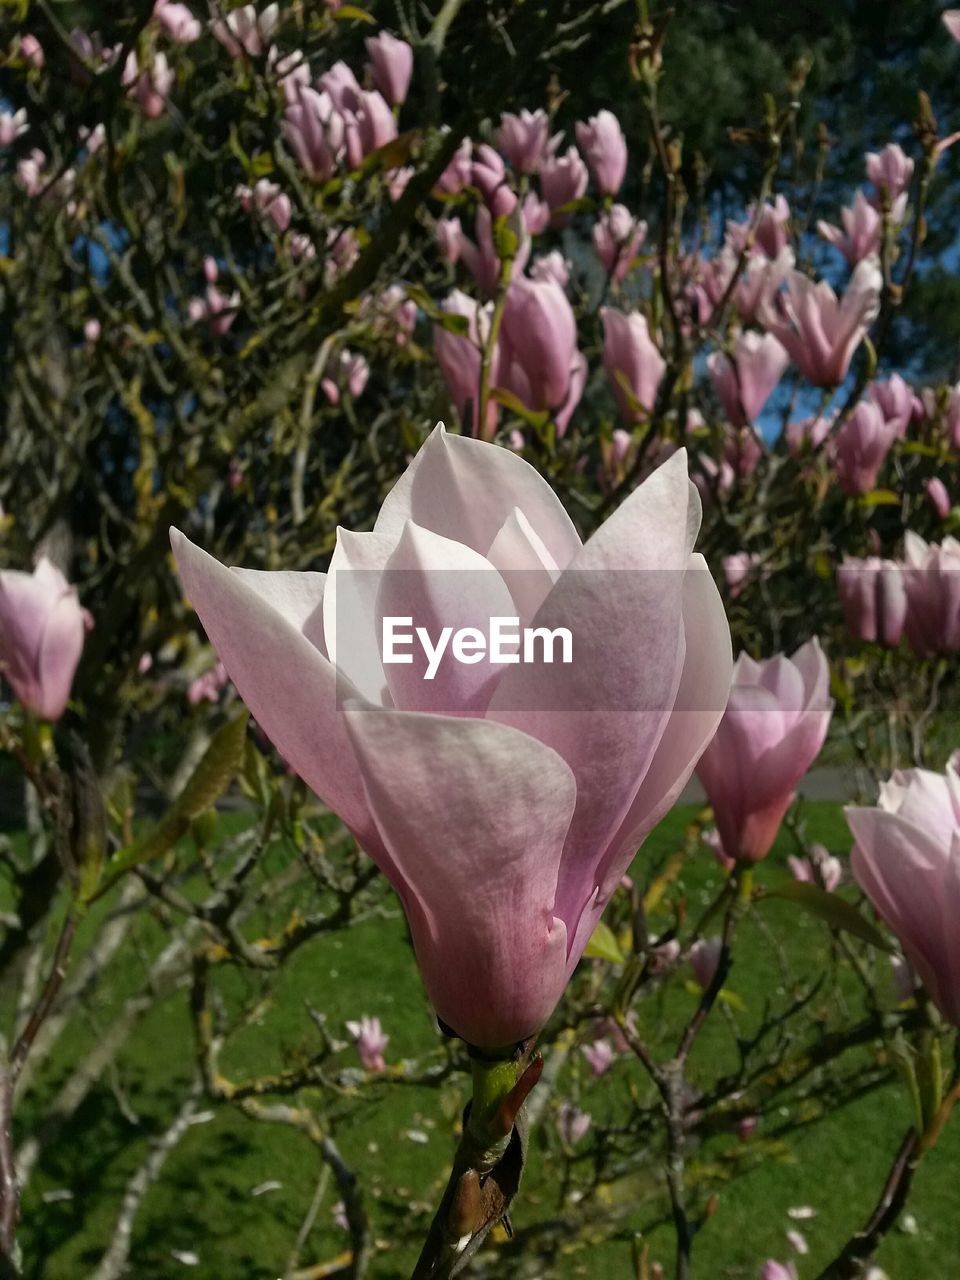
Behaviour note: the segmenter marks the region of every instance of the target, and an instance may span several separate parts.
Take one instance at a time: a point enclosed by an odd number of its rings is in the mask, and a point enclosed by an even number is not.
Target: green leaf
[[[512,392],[505,388],[495,387],[491,389],[491,397],[497,402],[521,419],[537,429],[543,427],[549,419],[549,415],[543,411],[535,411],[530,409]]]
[[[919,441],[901,441],[898,446],[900,454],[912,455],[935,458],[939,457],[941,450],[936,446]]]
[[[861,505],[870,508],[887,505],[900,505],[901,499],[899,495],[890,490],[882,489],[871,491],[862,497],[861,501]]]
[[[108,867],[109,877],[97,893],[98,897],[121,876],[131,869],[160,857],[191,830],[192,825],[208,810],[212,808],[227,789],[243,760],[248,712],[244,710],[226,723],[217,731],[197,768],[168,812],[150,832],[118,852]]]
[[[200,763],[175,804],[175,808],[189,821],[198,817],[207,809],[213,806],[226,790],[242,761],[248,718],[248,713],[244,710],[223,725],[214,736]]]
[[[883,934],[852,905],[843,898],[808,882],[793,881],[766,892],[758,900],[762,902],[772,899],[779,899],[795,903],[808,913],[824,921],[832,928],[847,932],[874,947],[888,953],[893,952],[893,947]]]
[[[739,1012],[744,1012],[748,1009],[745,1001],[735,992],[724,986],[717,994],[717,1002]],[[686,992],[691,995],[702,997],[704,989],[695,981],[689,978],[684,984]]]
[[[357,21],[369,24],[376,24],[376,19],[369,12],[357,6],[350,4],[344,4],[333,12],[334,19],[338,21]]]
[[[601,959],[617,964],[622,964],[625,958],[613,931],[601,920],[597,925],[583,953],[586,957]]]
[[[460,337],[469,337],[469,319],[465,316],[453,313],[440,313],[435,316],[435,322],[439,327]]]

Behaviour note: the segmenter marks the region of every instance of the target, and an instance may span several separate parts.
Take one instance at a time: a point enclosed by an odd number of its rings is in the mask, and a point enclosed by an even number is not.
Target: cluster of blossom
[[[898,561],[874,556],[863,559],[845,557],[837,572],[837,586],[844,617],[851,636],[858,641],[895,649],[904,636],[914,654],[922,658],[960,652],[960,542],[949,536],[939,544],[929,544],[910,529],[905,536],[903,559]]]
[[[592,234],[597,255],[612,281],[622,281],[637,255],[647,229],[622,205],[610,203],[624,181],[628,157],[626,142],[617,118],[607,109],[576,126],[577,145],[563,149],[564,134],[551,135],[546,111],[504,113],[493,144],[465,140],[439,181],[435,194],[449,205],[475,198],[474,240],[465,235],[460,217],[449,214],[437,220],[436,231],[441,256],[452,266],[462,262],[473,277],[482,299],[496,295],[507,260],[510,274],[495,342],[488,353],[494,306],[455,288],[441,305],[444,313],[466,319],[466,327],[435,325],[435,354],[461,421],[476,434],[490,439],[496,430],[500,409],[495,397],[480,405],[484,364],[490,387],[509,393],[530,413],[548,413],[562,437],[584,391],[588,368],[578,344],[576,316],[565,292],[571,267],[557,249],[530,262],[531,239],[550,228],[564,227],[585,196],[591,175],[604,206]],[[651,408],[664,365],[639,312],[631,317],[607,307],[602,316],[609,337],[605,357],[614,394],[621,396],[630,421],[637,421],[638,407],[623,389],[615,365],[637,365],[631,338],[638,322],[643,331],[642,368],[635,368],[640,413]]]
[[[566,292],[573,269],[558,250],[532,257],[534,239],[550,228],[564,227],[579,208],[597,210],[591,238],[610,282],[618,286],[637,265],[647,227],[621,205],[611,203],[623,183],[628,161],[627,145],[617,119],[609,110],[575,127],[578,146],[563,148],[564,134],[553,134],[544,110],[502,115],[494,143],[464,141],[434,192],[445,203],[473,209],[474,238],[464,232],[461,213],[441,216],[435,224],[440,255],[452,266],[462,264],[474,281],[477,297],[455,287],[441,308],[467,324],[439,320],[435,327],[435,354],[462,424],[474,434],[491,439],[497,428],[503,391],[531,414],[548,414],[562,437],[585,390],[589,370],[578,344],[577,318]],[[726,421],[722,459],[705,459],[706,471],[722,491],[751,473],[764,451],[754,425],[791,362],[813,386],[832,390],[845,380],[854,353],[878,314],[882,280],[875,251],[857,255],[851,280],[840,299],[827,281],[815,282],[794,268],[789,205],[782,195],[739,222],[729,222],[722,247],[711,257],[689,256],[682,263],[685,280],[680,299],[685,330],[721,340],[711,329],[739,271],[731,296],[733,324],[720,349],[711,352],[706,366]],[[666,368],[661,339],[642,310],[603,306],[600,311],[603,327],[603,366],[622,421],[630,428],[650,418]],[[893,190],[899,216],[904,213],[912,163],[895,143],[866,161],[877,194],[861,202],[882,222],[878,208]],[[629,448],[629,437],[615,438],[609,464],[616,471]],[[591,175],[600,201],[586,197]],[[503,288],[502,313],[495,319],[496,297]],[[703,421],[691,414],[688,430]]]
[[[396,114],[406,97],[413,71],[413,48],[385,31],[367,40],[367,88],[363,88],[346,62],[336,62],[314,82],[307,57],[299,50],[283,51],[273,42],[284,16],[276,3],[259,10],[250,4],[201,22],[186,5],[169,0],[157,0],[145,36],[128,55],[121,78],[130,98],[150,120],[165,113],[177,72],[158,42],[188,46],[209,30],[233,59],[259,59],[285,103],[282,137],[309,180],[324,183],[342,165],[352,169],[397,136]],[[309,236],[292,228],[293,203],[277,182],[264,178],[236,189],[237,202],[246,211],[285,239],[294,260],[314,257],[318,249]],[[17,183],[28,196],[50,195],[68,202],[77,180],[74,167],[55,173],[46,152],[32,147],[17,163]],[[223,337],[238,315],[239,295],[222,293],[206,259],[206,289],[190,302],[190,320],[205,322],[212,337]],[[80,83],[116,64],[122,46],[106,46],[98,33],[76,29],[69,35],[74,55],[73,75]],[[360,249],[351,228],[332,228],[326,245],[325,276],[328,286],[353,264]],[[0,114],[0,147],[10,147],[30,130],[26,109]],[[390,297],[383,311],[392,315],[396,342],[405,343],[414,325],[406,301]],[[43,50],[36,38],[27,34],[20,39],[18,51],[26,67],[37,71],[46,65]],[[87,156],[95,155],[107,139],[103,124],[80,132],[79,141]],[[412,170],[396,168],[387,174],[389,195],[398,199]]]

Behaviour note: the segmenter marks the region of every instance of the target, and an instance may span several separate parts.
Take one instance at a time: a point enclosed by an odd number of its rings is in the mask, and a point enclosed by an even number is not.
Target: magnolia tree
[[[922,385],[884,366],[885,343],[922,262],[941,156],[956,140],[921,90],[910,146],[879,137],[845,208],[822,206],[830,139],[811,145],[802,62],[785,99],[728,124],[753,188],[738,217],[720,218],[705,157],[688,157],[659,100],[674,32],[648,5],[413,5],[369,13],[355,6],[140,3],[120,12],[23,1],[8,7],[0,70],[0,233],[4,363],[0,449],[0,741],[11,834],[4,842],[3,982],[6,1034],[0,1093],[0,1250],[5,1275],[31,1274],[31,1180],[153,1007],[179,1000],[191,1014],[182,1096],[116,1203],[92,1275],[137,1274],[137,1216],[186,1131],[223,1109],[289,1128],[324,1170],[287,1259],[259,1256],[257,1266],[290,1276],[376,1273],[378,1248],[420,1279],[501,1266],[518,1275],[561,1274],[564,1251],[669,1219],[673,1245],[633,1241],[633,1275],[711,1273],[694,1241],[765,1149],[902,1075],[914,1113],[868,1217],[816,1249],[793,1227],[781,1259],[752,1256],[756,1276],[864,1276],[960,1095],[955,1029],[960,1023],[960,787],[955,656],[960,649],[960,386]],[[240,1052],[290,968],[368,921],[386,929],[399,899],[434,1024],[413,1057],[390,1052],[398,1030],[363,1012],[335,1025],[313,985],[293,1056],[264,1075]],[[451,1137],[435,1198],[385,1234],[378,1198],[340,1138],[369,1099],[417,1086]],[[849,763],[846,848],[818,846],[792,805],[829,735],[832,759]],[[112,1022],[39,1106],[29,1104],[96,994],[113,991],[134,947],[146,956],[142,985],[112,1003]],[[599,40],[622,48],[614,101],[630,101],[635,133],[577,80]],[[767,998],[747,1009],[729,986],[745,929],[766,938]],[[665,857],[641,847],[696,773],[708,803]],[[349,1248],[334,1266],[306,1266],[329,1182]],[[830,963],[799,974],[790,967],[789,934],[813,915]],[[516,1200],[525,1166],[554,1182],[550,1211]],[[765,861],[782,829],[790,835],[792,878],[768,876]],[[947,11],[938,38],[960,37],[960,18]],[[727,1152],[711,1166],[695,1162],[707,1142]]]

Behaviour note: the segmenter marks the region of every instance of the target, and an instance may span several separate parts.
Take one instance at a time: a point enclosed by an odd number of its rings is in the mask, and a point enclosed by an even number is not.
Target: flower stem
[[[472,1051],[472,1098],[465,1111],[463,1132],[445,1190],[411,1280],[444,1280],[460,1273],[495,1225],[507,1218],[508,1210],[518,1188],[526,1157],[525,1127],[521,1114],[523,1103],[540,1076],[543,1059],[533,1053],[533,1042],[528,1042],[511,1054],[496,1056]]]

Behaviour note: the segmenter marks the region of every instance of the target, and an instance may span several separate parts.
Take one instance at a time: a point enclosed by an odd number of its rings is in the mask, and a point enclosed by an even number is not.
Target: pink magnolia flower
[[[384,1052],[390,1040],[390,1036],[384,1033],[379,1018],[361,1015],[360,1019],[347,1021],[345,1025],[353,1040],[362,1064],[366,1070],[374,1072],[383,1072],[386,1066]]]
[[[791,249],[787,246],[772,260],[761,254],[752,255],[747,261],[734,289],[733,300],[737,314],[744,323],[752,323],[766,306],[770,305],[794,264],[794,256]],[[711,259],[698,264],[699,280],[694,291],[700,323],[706,325],[712,322],[714,311],[725,294],[738,262],[739,254],[727,246]]]
[[[835,890],[843,880],[843,864],[840,859],[830,854],[828,849],[822,844],[816,843],[810,847],[810,857],[820,881],[825,889],[831,892]]]
[[[12,113],[6,110],[0,111],[0,147],[8,147],[27,131],[28,127],[27,111],[23,108]]]
[[[942,11],[941,18],[947,30],[954,40],[960,41],[960,9],[947,9]]]
[[[438,322],[434,327],[434,352],[462,426],[476,435],[490,439],[495,432],[499,413],[498,403],[491,398],[486,405],[485,419],[482,425],[478,422],[482,351],[489,337],[492,305],[482,306],[475,300],[459,290],[453,290],[440,306],[445,314],[463,317],[467,321],[466,333],[458,333]],[[491,365],[491,385],[496,385],[499,374],[500,344],[493,349]]]
[[[313,182],[324,183],[332,176],[344,148],[345,128],[343,116],[335,109],[330,94],[309,88],[300,88],[296,102],[287,105],[281,130],[284,139],[293,151],[307,177]]]
[[[33,149],[28,156],[22,158],[18,161],[16,171],[16,182],[29,198],[35,198],[43,192],[45,184],[44,173],[47,163],[47,158],[44,152],[38,149]]]
[[[591,1069],[593,1076],[603,1076],[616,1060],[617,1054],[607,1039],[602,1038],[581,1047],[581,1052]]]
[[[100,123],[91,129],[83,125],[78,131],[78,135],[89,156],[97,154],[106,143],[106,130],[104,124]]]
[[[737,1137],[742,1142],[750,1141],[759,1126],[760,1121],[760,1117],[755,1115],[741,1117],[737,1125]]]
[[[708,455],[701,453],[696,460],[701,470],[694,475],[693,480],[705,505],[709,505],[716,496],[727,496],[736,484],[736,474],[729,462],[723,459],[719,462]]]
[[[723,869],[728,872],[736,866],[736,859],[726,853],[719,832],[716,828],[710,828],[701,833],[702,842]]]
[[[502,113],[497,138],[497,146],[516,171],[531,175],[536,172],[545,153],[549,136],[549,121],[545,111],[541,109],[531,112],[525,109],[517,113]]]
[[[438,193],[448,195],[456,195],[471,182],[473,149],[472,142],[465,138],[458,148],[453,158],[438,180],[435,189]]]
[[[789,245],[789,230],[790,208],[787,199],[780,193],[773,202],[764,203],[758,222],[751,251],[753,255],[764,257],[771,261],[777,259]],[[737,256],[743,249],[755,211],[755,204],[748,207],[746,220],[741,223],[727,222],[726,243]]]
[[[795,881],[819,885],[819,877],[812,861],[808,859],[790,855],[787,859],[788,866]]]
[[[80,606],[76,590],[70,586],[61,571],[46,557],[42,557],[32,573],[9,570],[0,571],[0,679],[6,681],[25,708],[42,719],[55,720],[62,715],[69,697],[74,675],[81,656],[85,633],[93,624],[89,613]]]
[[[70,34],[70,45],[80,65],[73,68],[77,79],[83,84],[89,80],[89,67],[95,74],[99,74],[116,63],[124,47],[119,43],[113,46],[104,46],[99,32],[89,33],[80,28],[74,28]]]
[[[791,1261],[784,1264],[773,1259],[768,1259],[763,1264],[760,1271],[759,1280],[798,1280],[798,1274],[795,1264]]]
[[[599,442],[601,458],[598,470],[598,481],[604,492],[609,492],[624,480],[636,457],[635,443],[632,434],[622,428],[615,428],[609,438],[601,436]]]
[[[295,49],[283,54],[276,46],[270,46],[267,57],[267,72],[276,78],[283,92],[287,105],[296,104],[301,89],[311,86],[311,72],[308,58],[303,50]]]
[[[535,259],[531,265],[529,274],[533,280],[542,281],[552,281],[563,290],[569,282],[571,267],[570,261],[564,258],[562,253],[558,249],[552,251]]]
[[[764,452],[762,438],[753,426],[735,427],[725,424],[722,437],[724,462],[730,467],[737,478],[745,479],[753,474]]]
[[[319,77],[318,84],[320,91],[327,93],[336,110],[345,115],[354,115],[359,108],[361,87],[351,67],[344,60],[339,60]]]
[[[371,76],[375,86],[391,106],[400,106],[405,101],[412,76],[414,56],[412,46],[384,30],[376,36],[365,40]]]
[[[378,91],[360,91],[359,104],[355,115],[356,131],[363,158],[385,146],[397,137],[397,122],[385,98]],[[352,122],[348,121],[347,141],[349,150],[350,132],[349,126]],[[359,161],[350,159],[351,166],[356,167]]]
[[[882,278],[875,259],[865,259],[857,265],[841,301],[830,286],[825,280],[815,284],[798,271],[789,271],[787,295],[779,298],[779,308],[768,302],[761,309],[761,319],[766,329],[779,339],[805,378],[815,386],[834,387],[844,380],[853,355],[878,313]]]
[[[934,512],[940,520],[947,520],[951,512],[951,502],[948,490],[942,480],[938,477],[932,477],[925,483],[925,491],[928,502]]]
[[[568,1147],[574,1147],[580,1142],[589,1130],[592,1120],[590,1113],[584,1112],[568,1101],[561,1102],[557,1115],[556,1122],[558,1132],[564,1145]]]
[[[493,216],[487,205],[479,205],[476,211],[475,220],[476,242],[470,240],[460,229],[459,219],[443,221],[455,222],[457,226],[447,226],[441,233],[438,223],[438,232],[444,236],[447,252],[457,254],[451,261],[460,258],[474,277],[482,293],[491,297],[496,291],[501,271],[501,262],[494,243],[493,226]],[[530,252],[529,239],[522,237],[511,270],[513,279],[522,273]]]
[[[308,261],[316,258],[316,247],[307,233],[291,232],[288,238],[287,244],[291,257],[295,261]]]
[[[690,950],[688,959],[698,985],[704,990],[710,987],[717,972],[723,948],[722,940],[718,937],[709,939],[699,939]]]
[[[20,40],[19,53],[33,70],[41,70],[45,64],[45,55],[42,45],[37,37],[31,33],[25,33]]]
[[[343,225],[329,228],[326,244],[326,259],[324,265],[324,276],[326,287],[330,287],[347,271],[353,266],[359,256],[360,246],[355,231],[351,227]]]
[[[214,666],[194,679],[187,688],[187,699],[191,707],[205,701],[216,703],[222,690],[230,681],[222,662],[217,662]]]
[[[585,385],[586,361],[578,351],[576,320],[563,288],[553,279],[532,279],[521,276],[515,280],[508,291],[503,313],[499,383],[512,391],[533,411],[550,411],[556,421],[559,434],[563,434]]]
[[[729,422],[736,426],[745,426],[757,418],[782,376],[788,362],[788,356],[780,342],[770,334],[761,335],[753,330],[738,335],[732,358],[720,352],[713,352],[707,359],[708,368],[714,387]]]
[[[604,269],[615,283],[620,283],[626,276],[647,233],[647,222],[635,220],[623,204],[613,204],[610,209],[602,212],[593,228],[592,235],[595,250]]]
[[[540,163],[540,184],[542,196],[551,209],[553,226],[561,227],[569,221],[569,214],[560,211],[584,195],[588,181],[588,170],[575,147],[571,146],[562,156],[552,152]]]
[[[238,187],[236,193],[241,207],[247,212],[252,212],[270,220],[278,232],[282,233],[288,229],[292,216],[292,205],[289,197],[282,192],[278,184],[263,178],[258,180],[253,188],[243,185]]]
[[[663,973],[672,967],[680,957],[682,948],[678,939],[672,938],[651,947],[650,954],[654,973]],[[613,1035],[615,1046],[622,1052],[629,1048],[629,1043],[618,1027]],[[635,1016],[631,1013],[628,1017],[632,1020]],[[631,1020],[631,1027],[635,1029]]]
[[[916,400],[912,389],[899,374],[895,373],[887,380],[871,382],[867,389],[867,396],[880,410],[886,422],[894,424],[897,438],[903,438],[906,434],[916,410]]]
[[[337,356],[331,356],[321,380],[320,385],[329,403],[333,405],[338,405],[345,388],[353,399],[358,399],[366,387],[370,371],[368,362],[362,354],[353,353],[344,348]]]
[[[883,232],[883,220],[881,214],[867,199],[863,191],[858,189],[853,205],[841,210],[842,229],[821,219],[817,223],[817,229],[820,235],[840,251],[852,267],[869,256],[879,253]],[[902,221],[906,205],[906,195],[896,198],[891,213],[891,219],[895,225]]]
[[[102,330],[101,323],[96,317],[90,317],[85,322],[83,328],[84,339],[89,347],[94,347],[100,339]]]
[[[673,804],[718,721],[732,672],[727,623],[712,578],[692,549],[700,512],[681,449],[631,494],[584,547],[558,500],[536,471],[509,449],[448,433],[438,426],[387,498],[371,533],[341,532],[327,575],[230,571],[173,530],[172,539],[186,593],[247,706],[279,752],[344,822],[394,885],[406,911],[426,988],[439,1017],[472,1045],[491,1048],[513,1044],[539,1029],[552,1012],[604,908],[648,831]],[[514,616],[581,637],[578,660],[571,662],[440,662],[428,680],[425,653],[409,665],[386,661],[382,619],[409,616],[437,638],[440,627]]]
[[[576,126],[577,143],[584,156],[598,188],[603,195],[610,196],[615,195],[623,183],[628,158],[626,140],[617,117],[605,108],[586,122],[579,122]]]
[[[610,306],[600,311],[604,332],[603,364],[612,391],[624,420],[631,424],[641,421],[653,408],[666,363],[650,335],[645,316],[637,311],[626,314]]]
[[[460,257],[463,240],[463,233],[461,221],[458,217],[445,217],[437,220],[435,227],[438,249],[441,257],[451,265],[455,265]]]
[[[471,172],[471,184],[478,189],[492,217],[497,218],[510,215],[517,206],[517,196],[510,185],[502,157],[491,147],[486,144],[482,144],[475,148]]]
[[[908,642],[918,657],[960,651],[960,542],[952,537],[945,538],[941,545],[927,543],[912,531],[908,530],[905,536],[905,573],[907,598],[907,611],[905,629]]]
[[[850,857],[854,878],[902,945],[907,958],[930,996],[948,1022],[960,1027],[960,932],[955,925],[960,911],[960,775],[955,757],[942,775],[923,769],[897,770],[881,788],[877,808],[847,807],[845,814],[856,843]]]
[[[798,458],[808,451],[816,451],[829,436],[833,423],[833,417],[829,415],[819,415],[789,422],[785,430],[785,436],[789,453],[793,458]]]
[[[524,197],[521,209],[521,215],[524,228],[528,235],[533,236],[541,234],[550,226],[551,218],[550,206],[538,197],[535,192],[531,191]]]
[[[187,5],[170,0],[156,0],[153,13],[166,35],[176,43],[188,44],[196,41],[201,37],[203,30],[202,24],[192,13]]]
[[[893,420],[885,420],[881,411],[873,401],[862,400],[834,436],[832,446],[832,458],[838,481],[846,494],[856,496],[866,494],[875,488],[880,470],[897,436],[897,423]]]
[[[837,584],[840,603],[848,630],[853,638],[860,642],[877,643],[894,649],[899,643],[903,631],[907,608],[905,576],[896,562],[875,557],[857,559],[845,556],[837,571]]]
[[[909,188],[914,172],[914,161],[906,155],[901,147],[895,143],[889,143],[879,152],[867,152],[866,157],[866,167],[868,179],[878,191],[885,189],[888,194],[891,204]]]
[[[407,296],[406,289],[400,284],[396,283],[389,286],[373,299],[374,324],[376,333],[392,337],[397,346],[406,346],[416,327],[418,311],[416,302]]]
[[[417,170],[412,166],[405,166],[389,170],[384,173],[388,183],[388,190],[391,200],[395,202],[400,199]]]
[[[232,57],[239,58],[245,53],[252,57],[259,57],[265,52],[279,20],[279,4],[271,3],[260,14],[252,3],[232,10],[223,17],[214,19],[211,23],[211,30],[217,39]]]
[[[725,580],[730,591],[731,599],[736,599],[742,592],[747,583],[756,577],[757,573],[763,561],[763,557],[757,553],[737,552],[724,557],[722,564]]]
[[[226,334],[235,321],[240,304],[239,290],[226,295],[213,283],[209,283],[203,297],[195,297],[190,300],[189,309],[189,317],[194,323],[207,322],[212,336],[221,337]]]
[[[149,119],[156,119],[166,111],[168,97],[175,80],[175,74],[164,53],[156,53],[148,66],[140,67],[137,51],[131,51],[125,65],[122,82],[128,89],[128,96],[135,100],[143,113]]]
[[[835,889],[842,879],[842,867],[839,860],[828,854],[817,860],[789,855],[786,862],[795,881],[820,885],[829,892]]]
[[[816,638],[800,648],[790,659],[782,654],[759,663],[742,653],[738,658],[727,708],[716,734],[700,760],[697,771],[712,807],[726,853],[748,862],[759,862],[769,852],[784,816],[794,798],[796,786],[814,760],[827,734],[833,703],[829,696],[829,667]]]

